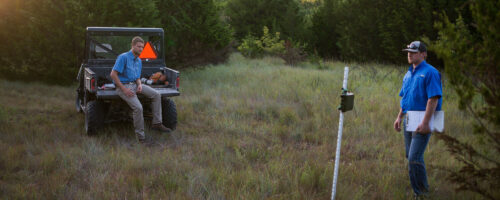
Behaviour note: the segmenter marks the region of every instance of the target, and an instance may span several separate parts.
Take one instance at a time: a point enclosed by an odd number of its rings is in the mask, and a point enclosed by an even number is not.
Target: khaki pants
[[[138,98],[137,95],[130,97],[126,96],[121,89],[117,88],[116,91],[121,98],[130,106],[133,111],[133,117],[135,132],[138,138],[143,139],[145,138],[144,127],[143,107]],[[161,95],[157,91],[146,85],[142,84],[142,90],[141,94],[148,98],[152,99],[151,105],[153,117],[152,124],[162,123],[161,108]],[[137,85],[134,83],[130,84],[124,84],[125,87],[130,89],[135,93],[137,93]]]

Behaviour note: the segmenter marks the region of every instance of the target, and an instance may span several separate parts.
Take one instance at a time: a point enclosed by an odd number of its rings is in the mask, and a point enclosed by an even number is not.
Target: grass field
[[[132,123],[117,122],[108,124],[99,136],[89,137],[84,134],[84,116],[76,112],[74,106],[74,87],[49,86],[40,84],[0,81],[0,199],[330,199],[339,115],[337,109],[345,64],[337,62],[322,63],[321,67],[306,63],[296,67],[285,66],[282,60],[275,58],[248,60],[234,53],[228,63],[180,72],[182,96],[173,98],[177,105],[179,122],[177,130],[170,135],[150,131],[146,132],[157,144],[152,146],[139,145],[135,140]],[[337,199],[411,199],[412,193],[407,173],[402,133],[394,132],[392,125],[399,109],[398,92],[407,67],[385,66],[373,64],[348,64],[351,68],[348,87],[356,94],[354,110],[345,114],[345,118]],[[446,173],[436,166],[458,167],[458,163],[445,151],[445,146],[432,136],[425,157],[427,165],[432,199],[480,199],[476,195],[464,192],[456,193],[453,185],[444,180]],[[445,84],[444,109],[446,113],[446,132],[459,137],[467,137],[472,129],[470,117],[457,110],[457,98]]]

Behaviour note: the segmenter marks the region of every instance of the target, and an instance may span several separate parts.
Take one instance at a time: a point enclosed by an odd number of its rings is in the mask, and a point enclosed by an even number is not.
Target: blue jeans
[[[424,153],[430,138],[431,134],[422,134],[414,132],[410,132],[404,131],[405,142],[406,156],[409,162],[409,176],[412,188],[415,194],[419,195],[427,193],[429,189],[425,164],[424,159]]]

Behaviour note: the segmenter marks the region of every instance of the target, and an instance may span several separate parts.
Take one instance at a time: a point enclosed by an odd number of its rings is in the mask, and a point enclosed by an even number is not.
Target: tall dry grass
[[[226,64],[181,72],[181,96],[175,98],[179,117],[178,130],[168,135],[147,131],[157,145],[143,146],[135,141],[132,124],[121,122],[109,123],[99,136],[87,137],[83,130],[84,117],[74,110],[74,87],[63,87],[0,81],[0,198],[7,199],[330,199],[337,130],[339,97],[345,64],[337,62],[325,62],[319,68],[309,62],[297,67],[286,66],[282,60],[275,58],[249,60],[235,53]],[[412,197],[404,154],[403,135],[393,130],[392,125],[398,111],[399,100],[397,96],[406,67],[388,66],[373,64],[348,64],[351,68],[348,87],[356,94],[355,109],[345,115],[337,199],[407,199]],[[432,137],[425,158],[427,165],[432,199],[479,199],[474,194],[454,192],[453,185],[445,181],[445,172],[437,166],[457,167],[458,163],[446,152],[443,144]],[[445,86],[444,109],[446,113],[446,131],[458,137],[470,137],[472,119],[457,109],[457,100],[450,88]]]

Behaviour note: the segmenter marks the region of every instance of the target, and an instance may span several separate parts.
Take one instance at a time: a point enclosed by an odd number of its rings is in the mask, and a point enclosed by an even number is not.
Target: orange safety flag
[[[139,56],[139,58],[144,59],[157,59],[157,55],[153,48],[152,47],[149,41],[148,41],[145,46],[142,52]]]

